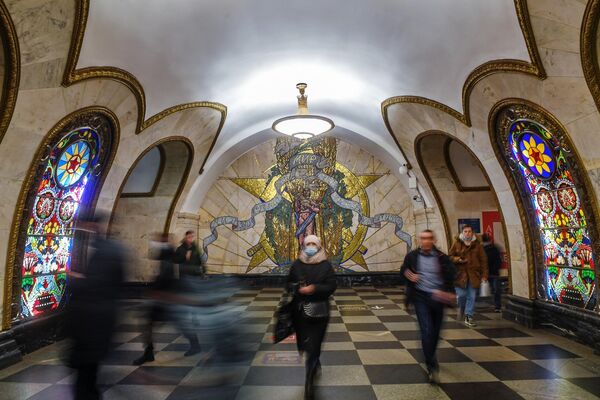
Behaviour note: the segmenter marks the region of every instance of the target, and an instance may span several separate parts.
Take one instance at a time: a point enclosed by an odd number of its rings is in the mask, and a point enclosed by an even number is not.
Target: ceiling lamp
[[[306,83],[298,83],[296,86],[300,93],[297,97],[298,101],[298,111],[297,115],[288,116],[275,120],[271,128],[277,132],[301,139],[309,139],[315,136],[328,132],[334,128],[334,124],[331,119],[321,116],[309,114],[307,103],[307,96],[305,95]]]

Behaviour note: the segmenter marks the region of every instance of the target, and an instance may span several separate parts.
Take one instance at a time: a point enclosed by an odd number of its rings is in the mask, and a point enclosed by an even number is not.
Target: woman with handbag
[[[305,353],[306,366],[305,399],[314,399],[313,383],[315,375],[320,368],[319,358],[322,344],[329,320],[329,298],[334,292],[337,286],[333,267],[329,261],[318,237],[314,235],[309,235],[304,238],[303,246],[298,259],[294,261],[290,269],[287,282],[288,289],[293,296],[292,305],[292,318],[296,334],[297,346],[300,353]]]

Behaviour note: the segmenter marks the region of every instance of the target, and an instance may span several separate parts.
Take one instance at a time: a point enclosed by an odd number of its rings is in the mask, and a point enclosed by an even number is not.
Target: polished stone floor
[[[415,316],[404,309],[402,289],[358,287],[351,289],[339,289],[335,295],[331,320],[322,357],[323,366],[317,394],[320,399],[366,400],[373,399],[473,399],[482,400],[505,399],[600,399],[600,359],[590,348],[544,330],[530,330],[502,319],[484,301],[477,305],[476,328],[469,328],[456,321],[452,309],[447,315],[438,354],[441,367],[441,385],[427,384]],[[115,349],[103,367],[100,378],[104,399],[261,399],[288,400],[302,398],[304,370],[293,343],[271,344],[272,315],[281,294],[280,289],[264,289],[241,290],[233,297],[245,311],[246,340],[252,351],[246,361],[222,367],[203,368],[202,354],[183,358],[187,344],[175,327],[164,325],[157,328],[156,360],[141,367],[131,366],[131,361],[142,353],[141,329],[142,305],[139,301],[126,302],[119,331],[115,336]],[[0,399],[70,399],[74,372],[63,365],[61,359],[65,343],[57,343],[26,356],[21,363],[0,371]],[[231,378],[226,387],[215,387],[213,378],[225,373]]]

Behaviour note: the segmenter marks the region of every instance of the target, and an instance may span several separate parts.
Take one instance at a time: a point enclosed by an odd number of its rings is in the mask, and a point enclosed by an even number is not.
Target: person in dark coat
[[[182,331],[184,335],[190,342],[190,348],[185,352],[184,356],[190,356],[199,353],[201,350],[198,338],[186,321],[182,321],[169,304],[177,301],[178,294],[186,290],[175,277],[175,273],[173,263],[173,259],[175,255],[175,250],[169,242],[169,235],[165,233],[157,234],[156,240],[150,242],[150,258],[159,261],[159,272],[150,289],[150,297],[154,299],[150,307],[147,326],[145,328],[145,340],[146,346],[142,355],[133,361],[133,365],[140,365],[146,362],[154,361],[154,346],[152,338],[152,327],[155,321],[173,321]]]
[[[493,241],[490,235],[484,234],[482,238],[484,249],[487,257],[490,283],[494,297],[495,312],[501,312],[501,288],[500,269],[502,265],[502,259],[500,251]]]
[[[455,303],[454,288],[454,281],[456,273],[455,267],[448,256],[436,248],[434,244],[435,238],[433,231],[425,230],[419,234],[420,247],[408,253],[405,257],[400,273],[406,280],[406,302],[414,306],[420,328],[422,345],[429,377],[430,383],[438,383],[439,365],[436,356],[437,347],[444,314],[444,307]]]
[[[293,262],[287,280],[288,290],[293,294],[292,305],[292,317],[295,330],[298,350],[301,354],[305,353],[306,365],[305,392],[305,399],[312,399],[314,395],[313,383],[315,375],[320,368],[320,359],[321,347],[326,331],[329,320],[329,298],[334,292],[337,286],[335,274],[318,237],[314,235],[309,235],[304,238],[303,247],[298,259]]]
[[[175,252],[174,248],[169,242],[169,235],[162,233],[156,235],[156,240],[151,241],[149,258],[159,260],[159,273],[150,288],[150,296],[153,300],[150,306],[147,323],[145,330],[145,336],[144,341],[146,345],[144,353],[138,358],[133,361],[133,365],[140,365],[146,362],[154,361],[153,340],[152,333],[154,321],[173,321],[177,322],[177,316],[169,309],[168,304],[172,294],[176,295],[179,291],[179,286],[178,281],[175,277],[173,260]],[[196,334],[186,328],[183,324],[179,324],[185,336],[190,342],[190,347],[184,355],[189,356],[200,352],[200,347]]]
[[[71,296],[67,311],[68,336],[73,340],[68,362],[77,372],[75,387],[75,399],[101,399],[96,383],[99,365],[108,353],[117,318],[119,294],[119,288],[124,278],[124,269],[127,257],[125,249],[117,242],[103,236],[101,232],[107,218],[103,213],[99,212],[94,216],[85,216],[80,219],[77,230],[85,232],[89,235],[85,265],[80,266],[78,272],[69,272]]]
[[[175,263],[179,264],[179,268],[180,278],[186,275],[191,276],[201,276],[205,274],[204,262],[202,260],[202,253],[195,241],[195,236],[194,231],[188,230],[185,235],[180,246],[176,250],[174,259]]]

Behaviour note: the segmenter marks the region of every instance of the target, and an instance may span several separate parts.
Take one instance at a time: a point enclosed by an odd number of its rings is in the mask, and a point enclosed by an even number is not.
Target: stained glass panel
[[[565,150],[556,136],[543,126],[530,120],[518,119],[510,124],[507,139],[508,144],[507,153],[515,163],[517,173],[521,176],[537,220],[535,221],[543,250],[543,270],[545,296],[548,300],[590,309],[596,305],[595,269],[593,249],[585,212],[580,201],[580,191],[572,175],[572,168],[565,154]]]
[[[100,138],[97,132],[90,128],[79,128],[68,133],[50,150],[37,190],[29,216],[21,269],[21,317],[26,318],[45,314],[57,309],[65,293],[66,281],[66,272],[70,270],[73,242],[73,224],[85,195],[91,174],[98,162],[100,147]]]

